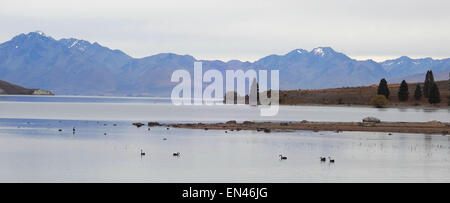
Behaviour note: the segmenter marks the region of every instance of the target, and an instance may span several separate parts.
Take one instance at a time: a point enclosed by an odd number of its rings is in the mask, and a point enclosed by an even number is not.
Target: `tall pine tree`
[[[409,98],[409,90],[408,85],[405,80],[403,80],[400,86],[398,94],[398,97],[400,101],[407,101]]]
[[[427,71],[426,77],[425,79],[423,93],[425,98],[429,98],[430,92],[431,92],[431,88],[434,82],[434,78],[433,73],[430,69],[429,71]]]
[[[448,90],[450,90],[450,72],[449,75],[448,86]],[[447,101],[449,107],[450,105],[450,94],[447,98]]]
[[[376,94],[380,95],[384,95],[387,99],[389,99],[390,93],[387,82],[384,78],[380,81],[380,83],[378,87],[378,93]]]
[[[415,91],[414,97],[416,101],[417,99],[417,101],[421,100],[422,96],[423,96],[422,92],[422,88],[421,88],[420,84],[417,84]]]
[[[436,104],[441,102],[440,93],[437,85],[435,84],[437,83],[433,83],[431,86],[430,90],[429,97],[428,99],[430,104]]]

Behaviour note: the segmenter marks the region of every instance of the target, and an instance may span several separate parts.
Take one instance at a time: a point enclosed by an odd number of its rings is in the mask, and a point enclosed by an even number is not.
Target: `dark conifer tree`
[[[430,70],[428,71],[427,72],[426,77],[425,79],[423,93],[425,98],[429,98],[430,93],[431,89],[431,85],[432,86],[434,82],[434,78],[433,74],[431,70]]]
[[[449,75],[448,86],[448,90],[450,90],[450,72]],[[450,105],[450,94],[447,98],[447,101],[449,107]]]
[[[437,83],[434,83],[431,85],[429,97],[428,99],[430,104],[436,104],[441,102],[440,93],[437,85],[435,84]]]
[[[420,85],[418,83],[415,90],[415,92],[414,97],[417,101],[421,99],[423,95],[422,93],[422,89]]]
[[[409,90],[408,85],[405,80],[403,80],[400,86],[398,94],[398,97],[400,101],[407,101],[409,98]]]
[[[380,81],[380,83],[378,87],[378,93],[376,94],[380,95],[384,95],[387,99],[389,99],[390,93],[387,82],[384,78]]]
[[[427,71],[424,83],[423,91],[425,99],[426,98],[428,98],[428,95],[430,87],[429,78],[429,73],[431,72]]]

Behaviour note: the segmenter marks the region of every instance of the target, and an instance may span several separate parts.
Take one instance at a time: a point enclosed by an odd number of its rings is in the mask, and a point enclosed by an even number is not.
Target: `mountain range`
[[[39,31],[19,35],[6,42],[0,44],[0,79],[22,86],[49,90],[56,94],[71,95],[117,95],[140,96],[170,96],[171,90],[176,84],[169,81],[174,70],[185,69],[192,73],[194,61],[203,61],[203,70],[216,69],[223,71],[230,69],[280,70],[280,89],[317,89],[341,87],[369,85],[378,83],[381,78],[387,78],[389,83],[398,82],[404,79],[409,79],[413,82],[424,81],[426,70],[433,70],[436,80],[448,79],[448,75],[450,71],[450,58],[437,60],[430,58],[414,59],[404,56],[399,58],[378,63],[372,60],[361,61],[353,59],[328,47],[319,47],[309,51],[302,49],[296,49],[284,55],[269,55],[254,62],[209,60],[198,60],[192,56],[169,53],[164,53],[142,58],[134,58],[119,50],[113,50],[99,44],[72,38],[57,40]]]

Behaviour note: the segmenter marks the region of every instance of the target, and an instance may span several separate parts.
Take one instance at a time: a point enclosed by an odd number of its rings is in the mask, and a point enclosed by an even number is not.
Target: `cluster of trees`
[[[415,90],[414,95],[414,99],[417,101],[421,100],[423,97],[427,98],[430,104],[436,104],[441,102],[440,92],[438,87],[434,80],[434,76],[431,70],[427,72],[423,88],[421,88],[420,84],[417,84]],[[377,107],[381,107],[387,104],[387,102],[390,97],[390,92],[387,81],[383,78],[380,82],[378,89],[377,96],[372,100],[371,104]],[[409,88],[407,83],[404,79],[400,86],[398,93],[398,99],[403,102],[408,101],[410,96],[409,93]],[[450,88],[450,79],[449,81],[449,90]]]

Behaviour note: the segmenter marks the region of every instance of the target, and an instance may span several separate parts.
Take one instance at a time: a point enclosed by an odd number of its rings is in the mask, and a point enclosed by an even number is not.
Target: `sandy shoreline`
[[[399,133],[437,134],[447,135],[450,131],[450,123],[445,123],[436,121],[428,122],[383,122],[379,123],[361,122],[310,122],[306,121],[298,122],[254,122],[246,121],[242,123],[238,123],[234,121],[230,121],[225,123],[212,123],[208,124],[202,123],[188,124],[190,123],[172,124],[167,124],[163,126],[178,128],[211,130],[219,130],[234,131],[247,130],[262,131],[268,133],[273,131],[282,132],[286,132],[298,130],[323,131],[333,131],[337,132],[348,131],[376,132]]]

